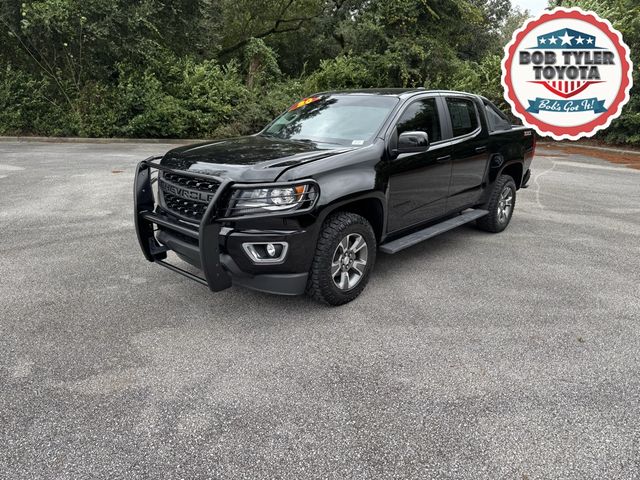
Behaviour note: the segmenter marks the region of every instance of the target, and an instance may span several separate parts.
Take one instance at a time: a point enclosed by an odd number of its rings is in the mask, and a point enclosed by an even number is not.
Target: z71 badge
[[[527,23],[513,35],[512,41],[505,48],[502,79],[505,98],[511,106],[513,112],[525,125],[535,129],[540,135],[552,137],[557,140],[566,139],[574,140],[594,135],[597,131],[608,127],[612,120],[619,116],[624,105],[628,102],[632,81],[632,66],[628,46],[623,42],[621,34],[612,27],[610,23],[591,12],[586,12],[578,8],[557,8],[550,13],[545,13]]]

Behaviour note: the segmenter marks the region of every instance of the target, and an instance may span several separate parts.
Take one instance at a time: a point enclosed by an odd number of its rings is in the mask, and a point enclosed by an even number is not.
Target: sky
[[[521,10],[528,9],[533,16],[535,16],[545,9],[548,3],[548,0],[512,0],[512,3],[520,8]]]

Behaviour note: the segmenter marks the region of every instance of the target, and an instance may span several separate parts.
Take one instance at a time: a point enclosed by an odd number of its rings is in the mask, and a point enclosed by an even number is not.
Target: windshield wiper
[[[301,139],[292,139],[290,140],[295,141],[307,144],[323,144],[330,145],[345,146],[344,144],[336,142],[324,141],[318,140],[314,140],[303,138]]]
[[[289,138],[276,134],[264,132],[260,134],[262,136],[275,139],[306,144],[308,145],[310,144],[314,145],[319,144],[335,145],[340,146],[345,146],[344,144],[335,142],[323,141],[318,141],[307,138]]]

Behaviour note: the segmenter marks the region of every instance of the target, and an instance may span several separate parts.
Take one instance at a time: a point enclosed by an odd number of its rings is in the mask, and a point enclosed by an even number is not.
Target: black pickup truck
[[[491,232],[502,232],[511,221],[517,190],[527,186],[536,140],[531,129],[511,125],[506,116],[484,97],[460,92],[442,91],[379,89],[318,93],[296,103],[258,134],[180,147],[138,163],[134,189],[136,231],[146,258],[220,292],[234,284],[266,292],[291,295],[307,293],[316,299],[336,306],[353,300],[364,289],[374,266],[377,250],[390,254],[473,220],[479,228]],[[169,251],[200,270],[202,274],[167,261]]]

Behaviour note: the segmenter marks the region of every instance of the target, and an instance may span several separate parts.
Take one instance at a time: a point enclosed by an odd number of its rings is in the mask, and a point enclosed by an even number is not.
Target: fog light
[[[243,243],[242,245],[245,252],[254,263],[279,263],[284,261],[288,248],[288,242],[255,242],[253,243]]]

